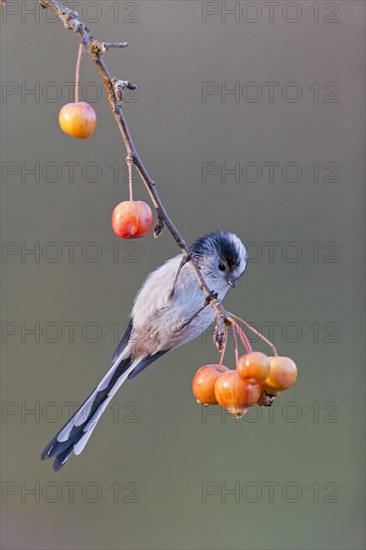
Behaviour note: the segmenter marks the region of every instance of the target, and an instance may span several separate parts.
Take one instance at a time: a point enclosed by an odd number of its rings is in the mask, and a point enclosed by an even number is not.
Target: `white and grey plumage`
[[[171,293],[176,275],[182,258],[181,254],[169,260],[149,275],[136,296],[129,323],[125,332],[113,355],[112,367],[80,408],[46,447],[41,456],[42,460],[55,456],[53,468],[59,471],[73,451],[76,455],[81,453],[106,407],[119,388],[127,378],[132,378],[169,350],[189,342],[198,336],[216,319],[211,307],[206,307],[185,326],[178,330],[188,320],[203,306],[204,298],[190,264],[185,264],[180,273],[172,297]],[[201,237],[189,248],[211,291],[216,292],[219,300],[223,300],[228,291],[245,271],[248,258],[245,247],[238,237],[232,233],[214,232]]]

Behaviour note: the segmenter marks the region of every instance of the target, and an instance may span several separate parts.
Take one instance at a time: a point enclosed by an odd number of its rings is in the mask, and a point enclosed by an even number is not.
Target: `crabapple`
[[[192,390],[197,400],[197,402],[206,405],[217,404],[217,401],[214,388],[216,379],[224,372],[228,370],[227,366],[215,364],[210,364],[200,368],[196,373],[192,382]]]
[[[237,372],[242,379],[252,384],[257,384],[263,382],[268,376],[270,372],[270,362],[268,357],[264,353],[258,352],[251,352],[240,357],[237,363],[236,368]]]
[[[291,387],[296,382],[297,376],[297,367],[293,360],[287,357],[274,356],[269,358],[270,364],[270,371],[269,375],[264,382],[264,388],[268,393],[273,394],[277,391],[285,390]]]
[[[96,128],[97,120],[96,114],[94,108],[89,104],[85,102],[66,103],[59,112],[59,124],[62,131],[69,135],[79,138],[85,139],[91,136]]]
[[[242,380],[236,371],[229,370],[220,375],[215,382],[215,395],[218,403],[232,414],[239,416],[241,416],[246,413],[246,409],[256,403],[262,390],[258,384],[254,385]]]
[[[154,222],[152,211],[148,204],[143,201],[130,201],[132,200],[119,203],[115,208],[112,215],[112,225],[114,233],[119,237],[126,239],[132,239],[146,236],[152,229]]]

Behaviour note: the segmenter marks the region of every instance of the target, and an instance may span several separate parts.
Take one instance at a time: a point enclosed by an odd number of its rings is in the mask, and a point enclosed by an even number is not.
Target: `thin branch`
[[[100,42],[94,39],[88,27],[80,21],[77,12],[67,7],[58,0],[37,0],[40,4],[56,13],[66,28],[72,30],[80,36],[83,46],[92,58],[102,79],[106,93],[107,99],[123,138],[128,157],[132,159],[149,194],[158,216],[158,223],[155,232],[156,237],[165,225],[181,250],[183,255],[189,262],[194,272],[200,288],[216,314],[216,323],[214,340],[219,350],[221,350],[226,340],[226,326],[228,314],[226,310],[218,299],[212,296],[212,291],[205,281],[195,261],[191,256],[186,241],[173,223],[163,205],[156,189],[156,184],[147,171],[136,149],[121,107],[121,102],[123,98],[123,86],[136,85],[130,82],[117,80],[111,76],[102,58],[102,54],[110,48],[114,47],[123,48],[127,46],[127,42]]]
[[[176,328],[174,332],[178,333],[179,332],[184,328],[190,324],[209,304],[206,300],[203,305],[188,319],[184,321],[181,325]]]
[[[190,324],[210,303],[213,299],[217,298],[217,294],[213,290],[210,295],[210,296],[206,297],[205,300],[204,304],[188,319],[181,324],[174,332],[178,332]],[[178,275],[180,271],[179,269],[178,273]]]
[[[182,269],[186,263],[188,263],[191,257],[189,256],[183,256],[183,257],[180,263],[174,280],[172,289],[169,291],[168,295],[168,299],[171,300],[173,298],[178,280]]]
[[[106,52],[107,51],[111,48],[125,48],[129,45],[128,44],[127,42],[103,42],[101,43],[100,44],[100,48],[102,52]]]

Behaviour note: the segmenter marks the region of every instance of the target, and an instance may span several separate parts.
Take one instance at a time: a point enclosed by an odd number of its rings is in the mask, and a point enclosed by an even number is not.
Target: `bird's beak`
[[[233,288],[236,286],[236,279],[233,277],[231,277],[226,279],[229,285]]]

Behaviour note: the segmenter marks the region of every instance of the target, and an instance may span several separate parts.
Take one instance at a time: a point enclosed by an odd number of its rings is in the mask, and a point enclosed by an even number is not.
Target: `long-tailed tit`
[[[211,307],[204,307],[205,299],[189,263],[181,266],[182,258],[181,254],[169,260],[149,275],[137,294],[128,325],[112,357],[112,367],[94,390],[73,416],[45,448],[41,456],[42,460],[55,456],[53,468],[59,471],[73,451],[77,456],[82,452],[98,421],[111,399],[127,378],[131,379],[168,351],[192,340],[201,334],[215,319],[215,315]],[[190,248],[191,255],[195,259],[204,279],[212,292],[216,293],[218,300],[222,301],[230,287],[234,287],[237,279],[245,272],[248,256],[245,247],[238,237],[232,233],[214,232],[201,237]]]

